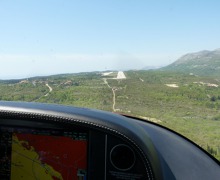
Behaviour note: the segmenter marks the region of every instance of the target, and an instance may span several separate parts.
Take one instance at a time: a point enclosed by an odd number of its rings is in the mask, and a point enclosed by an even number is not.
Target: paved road
[[[126,77],[123,71],[119,71],[116,79],[126,79]]]

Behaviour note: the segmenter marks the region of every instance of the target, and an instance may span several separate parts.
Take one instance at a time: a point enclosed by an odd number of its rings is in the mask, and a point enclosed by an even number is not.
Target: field
[[[116,79],[117,72],[103,74],[99,72],[72,74],[58,75],[54,76],[30,78],[23,80],[0,81],[0,100],[53,103],[93,108],[98,109],[122,113],[139,117],[155,122],[174,130],[187,137],[205,149],[220,161],[220,79],[213,77],[196,76],[187,74],[156,71],[128,71],[123,73],[125,73],[126,79]]]

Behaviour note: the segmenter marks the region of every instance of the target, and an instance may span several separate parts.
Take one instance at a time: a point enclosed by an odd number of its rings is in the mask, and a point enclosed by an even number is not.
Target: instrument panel
[[[95,179],[135,179],[139,180],[146,179],[147,175],[145,172],[144,166],[140,157],[129,144],[121,139],[105,133],[84,128],[65,126],[34,121],[14,120],[6,119],[1,121],[0,132],[0,179],[8,180],[33,179],[76,179],[80,180]]]
[[[12,127],[4,126],[0,128],[0,163],[1,161],[0,170],[0,179],[28,179],[31,177],[35,179],[86,179],[88,159],[87,157],[88,141],[88,133],[81,131],[63,131],[55,129],[40,129],[34,128]]]
[[[151,122],[107,112],[97,110],[67,106],[36,103],[8,102],[0,101],[0,179],[6,180],[33,179],[51,179],[106,180],[148,180],[161,179],[165,180],[186,179],[219,179],[220,175],[220,163],[191,141],[171,130]]]

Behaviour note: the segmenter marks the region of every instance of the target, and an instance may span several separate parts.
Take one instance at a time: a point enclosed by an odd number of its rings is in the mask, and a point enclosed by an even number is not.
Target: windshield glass
[[[167,127],[185,136],[206,150],[220,161],[220,48],[219,42],[220,36],[220,27],[219,23],[220,15],[220,1],[203,1],[199,0],[191,1],[176,1],[172,0],[164,1],[137,1],[133,0],[91,1],[29,1],[21,0],[7,1],[1,0],[0,5],[0,68],[0,100],[52,103],[92,108],[130,115],[154,122]]]

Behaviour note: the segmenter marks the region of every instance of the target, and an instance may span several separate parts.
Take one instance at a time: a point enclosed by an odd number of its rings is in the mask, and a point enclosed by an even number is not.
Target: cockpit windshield
[[[100,1],[96,0],[90,1],[56,1],[52,0],[44,1],[33,1],[17,0],[11,1],[1,0],[0,8],[0,101],[20,101],[59,104],[98,109],[133,116],[156,123],[169,128],[185,136],[220,160],[220,48],[220,27],[219,23],[220,15],[220,1],[215,0],[205,1],[176,1],[172,0],[164,1],[124,0]],[[22,134],[14,133],[14,141],[24,141]]]

